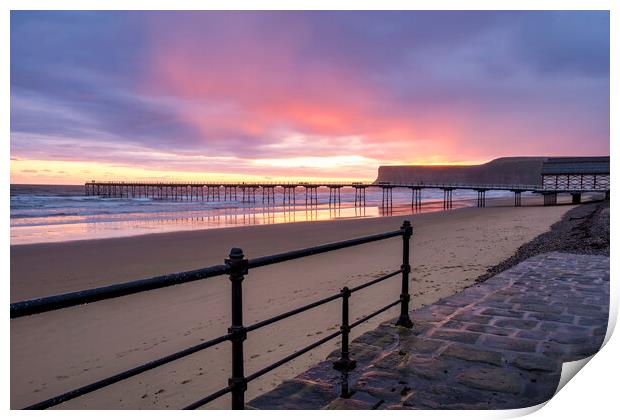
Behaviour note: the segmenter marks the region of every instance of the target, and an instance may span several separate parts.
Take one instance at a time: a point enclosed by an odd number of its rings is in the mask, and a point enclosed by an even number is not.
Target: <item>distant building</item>
[[[608,191],[610,187],[610,159],[608,155],[607,157],[580,157],[550,158],[543,162],[541,174],[542,176],[542,188],[545,190],[553,190],[560,191],[564,190],[603,191]]]

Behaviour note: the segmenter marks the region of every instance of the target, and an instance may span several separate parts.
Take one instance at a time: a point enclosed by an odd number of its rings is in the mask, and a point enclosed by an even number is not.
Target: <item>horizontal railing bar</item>
[[[359,291],[370,286],[383,281],[390,278],[402,273],[402,269],[393,272],[372,280],[368,282],[358,286],[351,288],[350,291],[352,293]]]
[[[102,388],[139,374],[166,364],[221,343],[230,339],[233,334],[227,334],[189,348],[150,362],[88,385],[73,390],[60,395],[24,408],[26,409],[46,409]]]
[[[386,239],[403,235],[403,229],[399,230],[356,238],[317,246],[304,249],[296,250],[268,256],[255,258],[248,261],[248,268],[255,268],[309,256],[363,244]]]
[[[333,333],[298,351],[282,359],[277,362],[262,369],[246,377],[246,381],[249,382],[292,360],[313,349],[338,336],[343,332],[339,331]]]
[[[142,292],[190,282],[225,274],[229,271],[227,265],[218,265],[201,269],[149,278],[118,284],[41,298],[18,302],[10,305],[10,315],[11,319],[70,307],[102,300],[119,297]]]
[[[193,403],[182,409],[185,410],[193,410],[198,408],[224,395],[232,391],[233,386],[228,386],[221,389],[200,400]]]
[[[478,188],[495,189],[502,189],[515,188],[533,190],[541,188],[541,185],[525,184],[489,184],[482,183],[478,184],[464,183],[428,182],[407,183],[386,181],[347,181],[337,182],[333,181],[319,182],[309,182],[303,181],[291,182],[287,181],[281,182],[245,182],[241,181],[219,182],[193,182],[171,181],[163,182],[141,181],[93,181],[84,183],[85,186],[108,186],[129,187],[133,186],[158,187],[177,187],[181,188],[220,187],[257,188],[264,187],[268,188],[281,187],[285,188],[296,187],[316,188],[321,187],[337,187],[380,188],[385,187],[408,188],[422,187],[425,188],[451,188],[474,189]],[[583,174],[586,175],[603,175],[601,174]],[[556,175],[554,174],[544,174],[547,175]]]
[[[256,323],[245,328],[247,332],[249,332],[266,326],[278,321],[285,319],[289,317],[324,304],[342,297],[343,296],[342,292],[337,294],[333,295],[301,307],[296,309]]]
[[[353,328],[363,323],[376,316],[385,311],[398,304],[402,302],[402,301],[403,300],[399,299],[396,301],[391,303],[372,313],[356,321],[350,325],[350,328]]]

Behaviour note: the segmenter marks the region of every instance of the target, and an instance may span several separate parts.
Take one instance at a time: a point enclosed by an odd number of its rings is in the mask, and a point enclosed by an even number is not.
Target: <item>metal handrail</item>
[[[299,181],[295,182],[291,181],[258,181],[254,182],[238,181],[225,181],[220,182],[210,181],[201,182],[199,181],[190,181],[186,182],[178,181],[88,181],[85,185],[141,186],[166,186],[199,187],[205,186],[210,187],[217,187],[232,186],[249,188],[253,187],[257,188],[262,187],[306,187],[310,188],[325,187],[401,187],[408,188],[412,187],[441,188],[450,188],[450,187],[471,189],[484,188],[492,189],[497,188],[505,189],[509,188],[522,189],[539,189],[541,185],[525,184],[485,184],[433,182],[403,182],[381,181]]]
[[[216,345],[229,340],[232,344],[232,373],[227,386],[189,405],[187,409],[198,408],[231,392],[233,409],[243,409],[245,404],[245,391],[249,382],[296,358],[336,337],[341,336],[341,358],[334,363],[334,368],[341,372],[341,397],[346,398],[350,396],[348,378],[349,372],[355,368],[355,361],[349,357],[349,330],[399,304],[402,308],[396,325],[409,328],[413,325],[409,317],[409,304],[410,298],[408,287],[410,269],[409,260],[409,242],[413,232],[410,222],[406,220],[399,230],[361,237],[248,260],[244,258],[242,249],[233,248],[224,264],[200,269],[59,295],[19,302],[10,305],[12,319],[61,309],[79,305],[203,279],[225,274],[229,275],[232,285],[232,324],[227,334],[103,379],[29,406],[25,409],[42,409],[49,408]],[[390,238],[402,235],[403,241],[403,256],[401,268],[350,289],[345,287],[338,293],[246,327],[243,324],[243,313],[241,284],[249,269],[273,264]],[[343,302],[341,326],[339,330],[247,376],[244,373],[243,345],[248,333],[340,298]],[[399,299],[349,325],[349,297],[356,292],[393,277],[401,274],[401,293]]]
[[[151,290],[196,281],[225,274],[229,271],[227,265],[218,265],[201,269],[160,276],[107,286],[52,296],[18,302],[10,305],[10,315],[11,319],[70,307],[112,298],[120,297]]]

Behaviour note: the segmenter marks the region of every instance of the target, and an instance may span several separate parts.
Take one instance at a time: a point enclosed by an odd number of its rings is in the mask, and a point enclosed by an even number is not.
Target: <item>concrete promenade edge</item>
[[[609,312],[609,256],[553,252],[532,257],[484,282],[411,313],[414,326],[411,330],[395,326],[388,322],[354,340],[351,345],[352,358],[357,361],[357,368],[352,372],[350,381],[353,394],[349,399],[338,398],[340,374],[332,368],[332,363],[340,356],[338,351],[333,352],[327,360],[249,402],[246,407],[256,409],[502,409],[523,408],[545,402],[553,396],[559,382],[562,363],[588,357],[600,349],[606,332]]]

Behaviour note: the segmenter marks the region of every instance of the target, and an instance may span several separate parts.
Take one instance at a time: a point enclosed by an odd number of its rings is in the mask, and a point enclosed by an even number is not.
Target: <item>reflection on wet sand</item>
[[[83,222],[20,226],[15,224],[11,228],[11,243],[15,245],[39,242],[54,242],[140,235],[144,234],[188,230],[220,228],[237,226],[285,223],[403,215],[443,210],[441,202],[425,202],[423,206],[414,206],[403,204],[388,206],[366,206],[323,204],[294,205],[288,203],[284,205],[270,205],[199,210],[193,211],[163,212],[151,214],[124,214],[124,220],[111,220],[99,221],[94,217]],[[467,201],[456,203],[455,208],[472,205]]]

